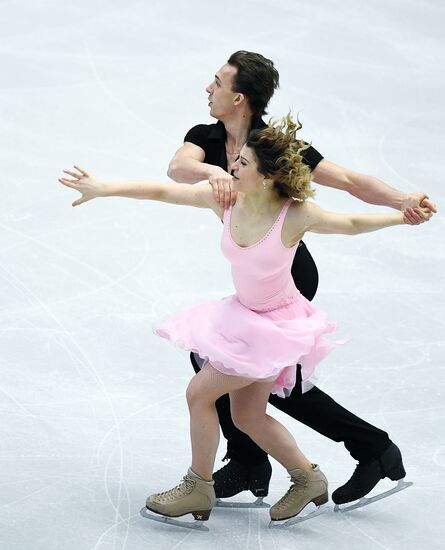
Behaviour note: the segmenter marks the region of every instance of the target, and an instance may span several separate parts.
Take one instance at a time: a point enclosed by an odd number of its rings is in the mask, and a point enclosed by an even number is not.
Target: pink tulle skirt
[[[313,374],[317,364],[339,344],[326,339],[324,335],[335,331],[335,323],[328,321],[325,313],[317,310],[307,299],[300,295],[290,304],[271,311],[261,312],[250,310],[241,303],[235,294],[217,301],[207,302],[177,313],[163,324],[154,328],[156,334],[171,341],[175,345],[196,353],[223,374],[246,377],[259,381],[276,378],[272,392],[282,397],[289,395],[296,382],[296,365],[301,364],[303,381],[309,379]]]

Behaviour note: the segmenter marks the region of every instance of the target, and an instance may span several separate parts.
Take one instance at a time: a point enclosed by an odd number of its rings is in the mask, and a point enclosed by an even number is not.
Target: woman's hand
[[[72,203],[72,206],[77,206],[97,197],[104,195],[104,187],[102,183],[85,170],[78,166],[73,166],[76,171],[64,170],[62,171],[75,179],[59,178],[59,182],[64,185],[73,189],[76,189],[83,196]]]
[[[436,210],[432,211],[431,205],[428,205],[428,207],[420,207],[408,208],[403,211],[403,220],[405,224],[412,225],[418,225],[427,221],[431,218]],[[422,221],[416,221],[420,219]]]

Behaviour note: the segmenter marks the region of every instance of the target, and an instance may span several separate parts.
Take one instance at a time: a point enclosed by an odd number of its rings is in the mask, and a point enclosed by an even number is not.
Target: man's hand
[[[429,198],[425,193],[420,192],[416,193],[412,193],[406,196],[406,198],[402,203],[401,211],[403,211],[405,223],[412,225],[417,225],[429,220],[435,212],[437,214],[437,206]]]
[[[233,187],[233,179],[231,175],[222,169],[220,169],[209,177],[209,182],[212,187],[214,198],[224,209],[234,205],[236,201],[237,191]]]
[[[83,169],[78,166],[74,166],[75,172],[68,170],[63,170],[63,172],[73,177],[75,179],[59,178],[59,182],[64,185],[73,189],[76,189],[83,196],[72,203],[72,206],[76,206],[102,195],[103,193],[103,185],[93,176]]]

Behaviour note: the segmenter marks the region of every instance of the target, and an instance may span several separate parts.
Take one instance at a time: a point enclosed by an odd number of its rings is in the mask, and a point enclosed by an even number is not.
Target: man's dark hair
[[[243,93],[247,98],[254,116],[261,116],[266,114],[266,108],[275,90],[279,85],[279,74],[272,61],[257,53],[241,50],[232,54],[228,60],[227,63],[237,68],[237,73],[234,78],[232,90],[236,92]]]

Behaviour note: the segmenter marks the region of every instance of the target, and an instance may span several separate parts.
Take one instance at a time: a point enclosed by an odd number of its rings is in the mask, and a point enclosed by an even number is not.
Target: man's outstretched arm
[[[437,212],[436,206],[424,192],[404,193],[388,185],[377,178],[359,173],[340,166],[325,159],[323,159],[317,166],[313,172],[313,179],[316,183],[327,186],[346,191],[363,201],[372,204],[387,206],[404,212],[409,223],[414,224],[422,223],[428,219],[422,211],[414,210],[415,207],[421,207],[429,209],[432,212]]]

